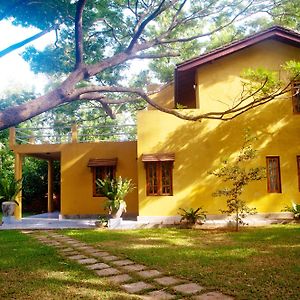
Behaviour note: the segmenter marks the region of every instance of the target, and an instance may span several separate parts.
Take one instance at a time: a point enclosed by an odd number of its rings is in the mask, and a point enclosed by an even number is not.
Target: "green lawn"
[[[238,233],[233,232],[175,229],[170,228],[132,231],[84,230],[69,230],[59,231],[76,239],[81,240],[120,256],[129,258],[135,261],[160,270],[164,273],[183,277],[199,283],[209,290],[218,290],[241,299],[299,299],[300,289],[299,281],[300,277],[300,225],[286,225],[263,228],[247,228]],[[32,238],[17,231],[0,231],[0,299],[130,299],[130,297],[116,287],[111,286],[103,279],[97,277],[91,272],[78,265],[59,256],[55,249],[41,244]]]
[[[32,238],[17,231],[0,231],[0,299],[39,299],[44,300],[59,299],[134,299],[115,287],[111,286],[104,280],[102,280],[92,272],[77,264],[58,256],[55,249],[41,244],[36,241]]]
[[[231,232],[177,229],[160,229],[129,231],[69,230],[64,232],[72,237],[97,246],[102,249],[108,250],[112,253],[127,257],[150,267],[156,268],[162,271],[198,282],[208,289],[217,290],[235,296],[239,299],[299,299],[300,289],[300,225],[286,225],[282,226],[273,226],[265,228],[245,228],[240,233]]]

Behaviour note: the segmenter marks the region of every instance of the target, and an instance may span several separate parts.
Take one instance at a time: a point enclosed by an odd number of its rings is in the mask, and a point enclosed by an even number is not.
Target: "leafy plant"
[[[21,191],[22,187],[22,180],[16,180],[13,176],[9,176],[1,174],[0,181],[0,199],[4,199],[1,201],[10,201],[14,202],[18,205],[19,205],[17,201],[15,200],[18,193]]]
[[[107,201],[105,205],[105,209],[108,209],[109,213],[113,213],[119,209],[121,205],[124,207],[124,211],[126,211],[126,207],[125,196],[134,189],[134,186],[131,179],[122,178],[120,175],[117,179],[111,179],[108,177],[102,180],[97,178],[96,182],[97,186],[99,189],[100,193],[107,197]]]
[[[179,213],[181,216],[180,222],[186,221],[189,224],[195,224],[198,222],[202,223],[202,222],[206,220],[206,211],[203,210],[202,207],[200,207],[196,209],[191,208],[187,209],[179,208],[180,209]],[[180,212],[181,211],[183,212]]]
[[[292,205],[290,206],[286,206],[283,210],[283,211],[292,212],[294,215],[294,219],[300,220],[300,204],[294,203],[292,200]]]
[[[213,193],[213,196],[225,196],[227,199],[227,209],[220,211],[230,216],[234,214],[236,232],[239,230],[239,225],[243,225],[247,224],[243,220],[248,214],[252,215],[256,213],[256,209],[248,207],[245,201],[241,197],[245,187],[252,181],[258,181],[266,177],[265,167],[249,167],[247,166],[256,156],[257,151],[253,149],[252,143],[256,138],[251,136],[247,128],[245,135],[243,144],[237,156],[230,161],[228,160],[223,160],[220,167],[210,173],[217,177],[221,178],[224,183],[231,183],[230,185],[220,189]]]
[[[108,227],[108,218],[106,217],[99,217],[95,224],[97,225],[95,226],[102,227]]]

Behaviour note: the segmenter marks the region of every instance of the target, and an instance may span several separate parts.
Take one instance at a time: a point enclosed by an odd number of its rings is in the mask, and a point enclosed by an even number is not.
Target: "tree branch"
[[[148,23],[155,19],[161,12],[161,10],[165,2],[165,0],[161,0],[161,1],[158,7],[143,21],[137,29],[137,30],[132,38],[132,39],[126,50],[127,53],[130,53],[132,50],[137,41],[143,32]]]
[[[87,0],[79,0],[77,3],[76,7],[75,22],[75,44],[76,52],[75,57],[76,55],[76,60],[75,69],[77,69],[83,62],[83,38],[82,19],[83,11]]]
[[[56,24],[28,38],[23,40],[23,41],[16,43],[0,51],[0,58],[15,50],[16,50],[29,43],[35,40],[53,30],[57,30],[59,27],[60,26]]]
[[[157,59],[162,58],[175,57],[179,57],[180,55],[179,53],[173,52],[167,52],[165,53],[160,53],[154,54],[156,53],[150,54],[152,53],[146,54],[148,53],[136,55],[133,56],[134,59]]]
[[[183,38],[179,38],[167,39],[163,40],[163,39],[160,40],[160,44],[166,44],[177,43],[177,42],[181,43],[188,42],[204,37],[209,36],[217,32],[218,32],[234,23],[238,18],[239,17],[247,11],[253,4],[254,0],[252,0],[243,10],[238,12],[234,17],[224,24],[216,28],[215,29],[202,34],[203,33]],[[166,31],[164,35],[167,36],[171,33],[174,28],[182,24],[185,24],[190,21],[188,18],[185,18],[176,23],[176,25],[172,26],[171,25],[167,31]],[[195,16],[196,20],[200,16]],[[210,15],[208,12],[207,16]]]

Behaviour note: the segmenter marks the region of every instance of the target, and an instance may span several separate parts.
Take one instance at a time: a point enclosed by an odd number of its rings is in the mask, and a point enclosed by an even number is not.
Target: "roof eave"
[[[261,42],[265,40],[272,39],[283,41],[300,47],[300,35],[296,32],[279,27],[273,27],[268,30],[251,36],[239,41],[234,42],[228,45],[221,48],[216,49],[208,53],[202,55],[198,57],[182,63],[176,66],[176,72],[179,72],[191,70],[197,67],[228,55],[249,47]]]

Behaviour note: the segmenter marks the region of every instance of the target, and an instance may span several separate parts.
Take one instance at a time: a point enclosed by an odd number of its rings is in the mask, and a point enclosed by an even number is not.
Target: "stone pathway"
[[[180,278],[173,276],[167,276],[157,270],[148,268],[144,265],[138,264],[131,260],[113,255],[107,252],[79,241],[52,231],[22,231],[26,234],[29,234],[42,243],[56,248],[59,254],[82,265],[89,270],[94,271],[97,275],[118,286],[130,294],[135,295],[141,299],[146,300],[184,299],[205,300],[230,300],[235,299],[230,296],[214,291],[207,292],[205,288],[196,283]]]

